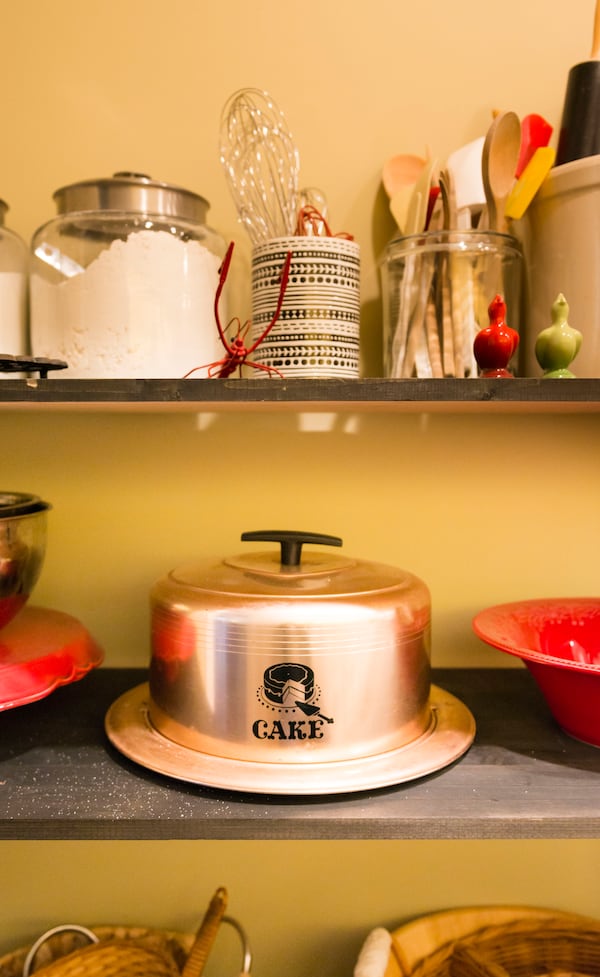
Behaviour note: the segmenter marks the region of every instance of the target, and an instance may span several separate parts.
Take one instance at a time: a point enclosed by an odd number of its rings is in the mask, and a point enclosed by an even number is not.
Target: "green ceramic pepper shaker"
[[[572,378],[576,376],[570,371],[569,366],[579,351],[582,340],[582,334],[568,324],[569,306],[564,295],[560,293],[552,306],[552,324],[540,332],[537,338],[535,346],[535,354],[538,362],[544,371],[544,376],[550,378]]]

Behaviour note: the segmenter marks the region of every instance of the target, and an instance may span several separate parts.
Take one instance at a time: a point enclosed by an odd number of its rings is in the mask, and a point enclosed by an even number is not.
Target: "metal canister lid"
[[[18,492],[0,491],[0,519],[15,518],[32,514],[50,509],[51,507],[50,503],[44,501],[38,496],[33,494]]]
[[[59,188],[53,195],[59,214],[106,211],[147,215],[158,215],[200,224],[205,223],[209,205],[208,201],[201,196],[181,187],[154,180],[147,175],[133,172],[117,172],[112,177],[89,180]]]

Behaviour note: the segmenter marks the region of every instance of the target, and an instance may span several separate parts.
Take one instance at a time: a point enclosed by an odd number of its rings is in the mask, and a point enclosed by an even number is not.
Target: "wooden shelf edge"
[[[459,698],[473,713],[477,726],[475,742],[464,756],[439,772],[398,786],[349,794],[308,797],[249,795],[188,784],[153,773],[125,758],[110,745],[104,733],[104,714],[117,697],[146,679],[146,670],[99,668],[78,682],[57,690],[44,700],[0,714],[0,777],[1,787],[0,840],[356,840],[579,839],[600,837],[600,751],[570,739],[555,724],[537,687],[526,669],[434,669],[433,681]]]
[[[379,379],[337,380],[325,379],[305,380],[243,379],[135,380],[80,380],[51,377],[47,379],[0,379],[0,410],[47,410],[166,411],[289,410],[409,412],[523,411],[600,412],[600,379],[549,380],[531,378],[510,380],[464,379]]]
[[[503,819],[483,822],[479,819],[463,819],[456,823],[431,819],[419,824],[378,822],[374,817],[356,821],[342,819],[308,822],[304,820],[251,822],[241,820],[236,824],[222,820],[136,821],[40,821],[0,822],[0,842],[37,841],[313,841],[478,841],[587,840],[600,838],[600,818],[590,819],[583,825],[580,820],[560,819],[544,820],[537,824],[509,823]]]

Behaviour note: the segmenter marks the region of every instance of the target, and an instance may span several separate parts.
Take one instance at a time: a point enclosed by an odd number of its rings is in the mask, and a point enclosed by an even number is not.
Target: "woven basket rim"
[[[138,940],[152,945],[169,943],[178,946],[187,956],[195,938],[195,934],[183,931],[141,926],[126,926],[118,924],[100,924],[87,927],[97,935],[100,942],[111,940]],[[20,977],[25,959],[29,951],[31,944],[13,949],[0,957],[0,977]],[[59,955],[52,959],[59,959]],[[36,974],[33,970],[32,977]]]
[[[576,916],[570,919],[558,916],[538,919],[518,918],[498,924],[487,924],[459,938],[444,943],[416,964],[410,972],[410,977],[448,977],[453,948],[457,945],[471,947],[483,954],[489,954],[489,961],[503,966],[510,972],[509,960],[513,962],[514,970],[519,973],[524,972],[541,975],[549,969],[543,962],[546,955],[554,953],[564,959],[564,964],[550,969],[585,973],[592,977],[600,972],[600,921]],[[590,950],[594,959],[594,966],[590,969],[577,966],[582,954],[588,964]]]
[[[463,939],[484,927],[513,923],[519,920],[561,920],[566,923],[597,922],[593,917],[559,909],[521,904],[468,905],[421,914],[409,919],[401,925],[390,930],[394,952],[401,973],[406,977],[427,957],[459,939]]]

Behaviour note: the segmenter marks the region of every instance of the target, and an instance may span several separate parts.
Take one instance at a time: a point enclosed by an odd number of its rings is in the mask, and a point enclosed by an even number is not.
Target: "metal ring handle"
[[[239,935],[242,946],[243,955],[242,975],[250,974],[252,963],[252,953],[246,932],[240,923],[233,917],[224,915],[221,919],[235,929]]]
[[[75,924],[63,924],[50,929],[40,936],[34,943],[28,952],[23,965],[23,977],[29,977],[32,964],[37,953],[43,944],[54,935],[63,932],[77,932],[87,937],[91,943],[95,943],[99,942],[98,936],[86,927]]]

